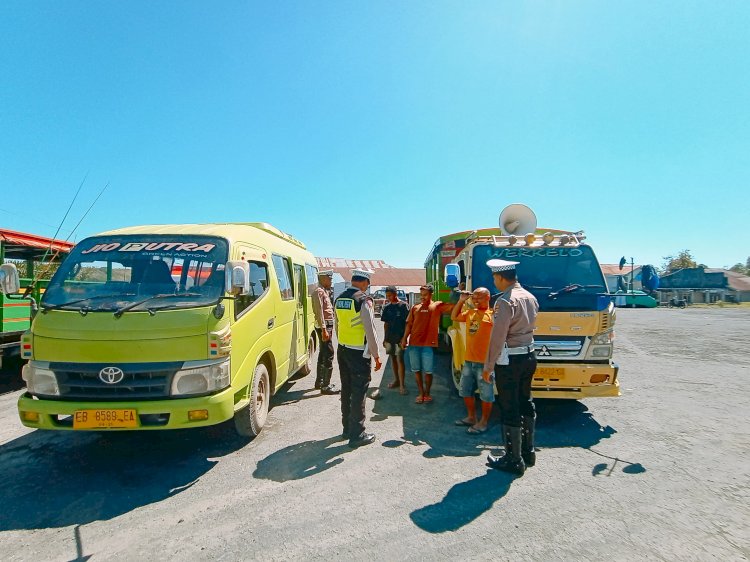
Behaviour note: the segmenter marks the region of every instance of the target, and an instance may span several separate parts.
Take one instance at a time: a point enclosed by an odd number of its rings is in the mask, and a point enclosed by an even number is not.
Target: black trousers
[[[498,399],[501,409],[501,418],[504,425],[516,427],[522,427],[522,416],[534,416],[535,409],[531,395],[531,386],[532,378],[537,366],[537,361],[534,353],[520,355],[510,355],[509,360],[509,365],[496,365],[494,370],[498,394]]]
[[[319,386],[329,386],[333,371],[333,367],[334,349],[332,340],[333,326],[328,326],[329,339],[323,342],[322,335],[322,329],[316,328],[317,335],[320,342],[320,346],[316,371],[316,381],[320,383]]]
[[[355,439],[361,436],[365,431],[365,404],[366,394],[371,378],[371,359],[363,357],[363,350],[349,349],[341,345],[336,349],[341,381],[341,402],[342,422],[344,433],[349,435],[350,439]]]

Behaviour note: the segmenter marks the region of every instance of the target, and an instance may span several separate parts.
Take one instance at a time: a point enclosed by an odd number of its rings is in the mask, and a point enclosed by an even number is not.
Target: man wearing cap
[[[402,348],[409,347],[409,356],[411,369],[415,374],[419,395],[415,402],[419,404],[432,402],[431,391],[433,376],[434,348],[438,346],[439,327],[442,314],[450,312],[455,305],[432,300],[433,286],[428,284],[420,287],[420,295],[421,301],[410,310],[404,335],[401,341]],[[424,382],[421,374],[424,373]]]
[[[398,298],[397,288],[393,285],[385,288],[386,301],[381,312],[381,319],[384,323],[384,347],[387,353],[391,358],[391,364],[394,375],[394,381],[388,384],[388,388],[398,388],[401,395],[408,394],[405,384],[405,379],[403,352],[401,345],[401,340],[404,334],[409,310],[408,304]]]
[[[494,324],[491,333],[489,347],[483,370],[483,377],[486,382],[496,379],[499,403],[501,407],[502,433],[505,446],[505,454],[499,457],[488,455],[488,466],[520,475],[524,473],[526,466],[533,466],[535,462],[534,442],[535,410],[531,395],[531,382],[537,363],[534,351],[533,333],[539,308],[536,298],[518,283],[516,275],[516,262],[494,259],[486,263],[492,270],[495,286],[501,293],[494,306]]]
[[[365,293],[370,284],[371,270],[353,269],[351,281],[352,287],[346,290],[335,300],[334,308],[338,342],[337,357],[341,380],[341,402],[343,437],[349,437],[349,446],[353,448],[372,443],[375,439],[375,434],[365,432],[365,400],[371,377],[371,358],[375,358],[375,371],[380,369],[379,343],[375,332],[373,302]]]
[[[333,294],[332,287],[333,270],[323,270],[318,273],[318,284],[313,295],[312,302],[320,348],[317,363],[315,389],[320,389],[322,394],[332,395],[341,392],[331,382],[333,370],[333,363],[334,351],[332,339],[334,324],[334,315],[332,301]]]

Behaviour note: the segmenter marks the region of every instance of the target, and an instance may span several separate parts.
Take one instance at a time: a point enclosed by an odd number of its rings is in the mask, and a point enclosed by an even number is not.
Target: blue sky
[[[442,234],[496,225],[500,209],[517,201],[533,207],[541,227],[585,230],[602,263],[616,263],[622,255],[660,266],[664,257],[688,248],[697,261],[716,268],[744,261],[750,254],[746,233],[750,151],[750,2],[671,1],[445,2],[56,2],[4,0],[0,5],[0,227],[52,236],[83,177],[87,179],[63,229],[64,239],[106,183],[110,186],[72,237],[77,240],[110,228],[149,223],[267,221],[303,240],[317,256],[383,259],[397,266],[420,268],[435,239]]]

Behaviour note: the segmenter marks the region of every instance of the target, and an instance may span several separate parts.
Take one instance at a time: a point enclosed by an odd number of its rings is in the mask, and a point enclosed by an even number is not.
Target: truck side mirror
[[[6,295],[17,293],[20,291],[20,280],[16,265],[14,264],[4,264],[0,266],[0,292]]]
[[[446,264],[444,271],[444,279],[447,286],[451,288],[455,288],[459,285],[460,273],[460,268],[458,264]]]
[[[225,272],[226,278],[226,291],[233,294],[247,295],[250,291],[250,266],[248,262],[244,261],[227,261]]]

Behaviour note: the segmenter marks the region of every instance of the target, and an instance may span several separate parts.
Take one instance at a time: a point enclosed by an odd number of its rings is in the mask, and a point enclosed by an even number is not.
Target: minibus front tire
[[[249,388],[249,395],[250,401],[248,405],[235,412],[234,417],[235,428],[237,433],[242,437],[253,438],[259,434],[265,424],[267,418],[270,399],[270,382],[268,370],[265,364],[261,363],[256,366],[251,384]]]

